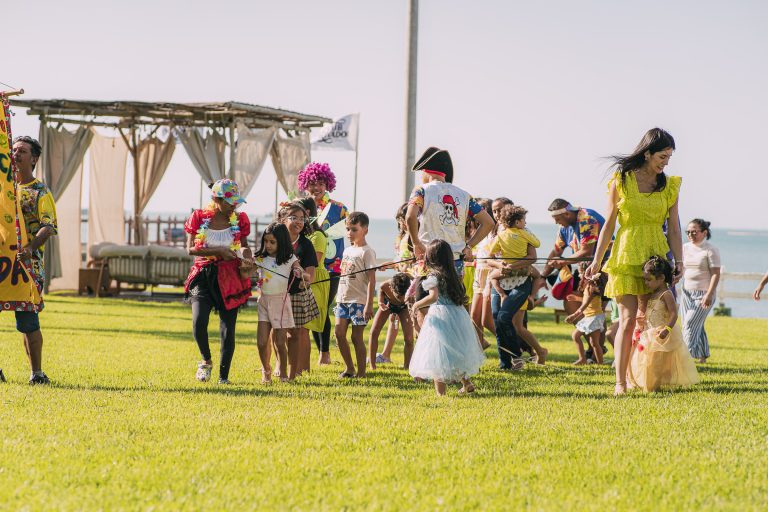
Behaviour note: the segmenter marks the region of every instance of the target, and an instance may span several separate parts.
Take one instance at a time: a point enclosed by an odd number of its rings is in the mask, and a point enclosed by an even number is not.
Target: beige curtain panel
[[[179,127],[174,131],[181,142],[194,166],[204,181],[210,183],[225,177],[225,159],[224,155],[227,144],[225,137],[215,131],[203,136],[199,129]]]
[[[295,137],[289,138],[276,137],[272,146],[271,151],[272,162],[279,182],[286,194],[291,195],[298,195],[298,185],[297,180],[298,174],[310,160],[310,147],[309,138],[307,133],[302,133]]]
[[[171,136],[164,142],[153,136],[140,142],[138,148],[138,156],[139,186],[138,195],[139,209],[136,215],[141,215],[158,186],[169,165],[175,150],[175,139]]]
[[[118,244],[125,243],[124,199],[126,166],[128,149],[121,138],[105,137],[96,133],[91,144],[90,153],[88,231],[88,250],[91,246],[104,242],[110,242]]]
[[[252,130],[239,122],[235,130],[237,139],[233,162],[230,171],[230,177],[238,183],[241,196],[246,197],[253,187],[262,171],[277,133],[277,128],[270,128],[258,130]]]
[[[49,282],[56,278],[53,289],[64,289],[77,288],[78,271],[81,265],[80,208],[82,168],[82,163],[94,133],[87,127],[81,127],[71,132],[60,126],[55,127],[42,122],[39,136],[43,151],[36,168],[37,175],[49,188],[57,206],[59,236],[52,237],[46,245],[44,258],[46,270],[46,277]],[[65,195],[72,184],[73,190]]]

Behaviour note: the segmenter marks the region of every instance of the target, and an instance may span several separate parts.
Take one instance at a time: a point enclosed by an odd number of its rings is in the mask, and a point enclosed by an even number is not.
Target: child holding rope
[[[295,328],[291,301],[288,291],[290,282],[296,279],[309,279],[300,266],[298,260],[294,254],[288,230],[284,224],[273,222],[263,232],[260,249],[255,256],[255,264],[258,269],[259,283],[261,294],[258,303],[257,345],[262,365],[262,383],[266,384],[271,382],[272,369],[270,364],[271,352],[269,341],[271,332],[278,356],[281,381],[288,381],[287,363],[288,359],[286,344],[288,330]]]
[[[466,299],[464,287],[455,269],[451,247],[444,240],[434,240],[427,245],[425,256],[425,262],[429,275],[421,284],[428,295],[414,303],[413,309],[429,307],[411,361],[409,372],[414,378],[433,380],[437,395],[446,394],[446,384],[455,381],[461,381],[462,385],[459,394],[472,393],[476,388],[469,378],[478,372],[485,360],[485,356],[479,342],[473,324],[465,307]]]
[[[526,228],[526,218],[527,210],[519,206],[511,205],[505,205],[501,210],[499,218],[504,229],[500,232],[491,245],[489,252],[493,255],[499,255],[506,261],[501,265],[505,267],[528,256],[529,247],[534,249],[540,247],[540,242],[536,236]],[[518,336],[534,350],[538,364],[545,364],[548,349],[543,348],[534,335],[525,326],[525,312],[541,303],[534,299],[539,289],[544,286],[544,280],[531,263],[517,272],[530,275],[533,279],[533,287],[530,295],[513,317],[513,325]],[[508,294],[500,282],[506,278],[504,268],[496,268],[487,276],[493,288],[501,298],[502,305]]]
[[[578,365],[588,364],[591,360],[602,365],[604,353],[601,343],[601,334],[605,328],[605,317],[602,298],[607,282],[607,274],[602,274],[596,279],[592,280],[582,279],[579,285],[579,289],[582,293],[581,304],[577,310],[566,318],[566,322],[575,324],[575,328],[572,334],[572,338],[577,347],[579,358],[573,364]],[[593,356],[588,360],[581,337],[587,338]],[[579,296],[568,295],[575,299]],[[582,272],[586,266],[582,265]]]
[[[409,314],[406,295],[411,283],[411,277],[405,273],[398,273],[381,285],[379,293],[379,308],[373,320],[369,336],[369,362],[371,370],[376,370],[376,364],[381,362],[380,358],[381,354],[377,354],[378,338],[383,327],[389,318],[397,318],[403,327],[404,347],[404,368],[408,369],[413,349],[414,337],[413,324]],[[386,346],[385,351],[392,351],[392,347]],[[386,355],[387,362],[391,362],[389,358],[389,352]]]
[[[398,225],[398,234],[395,240],[395,260],[389,264],[380,267],[379,270],[395,269],[411,278],[417,273],[414,268],[416,263],[413,251],[413,245],[408,234],[405,219],[408,203],[403,203],[397,211],[395,218]],[[404,338],[410,328],[411,344],[413,340],[413,323],[409,316],[409,327],[399,321],[400,316],[396,314],[388,314],[389,322],[387,328],[386,339],[382,353],[376,353],[374,358],[375,364],[391,363],[391,353],[394,347],[399,327],[403,325]],[[372,339],[372,337],[369,341],[369,346]],[[403,366],[407,368],[407,363]],[[376,321],[374,318],[374,326]]]
[[[336,299],[337,305],[335,309],[336,322],[335,333],[339,350],[347,367],[338,377],[343,378],[365,377],[366,369],[366,350],[363,338],[365,326],[373,316],[373,304],[375,287],[376,257],[374,250],[366,243],[369,223],[369,217],[363,212],[353,212],[347,217],[346,224],[347,237],[351,244],[343,253],[338,293]],[[347,338],[347,330],[352,325],[351,339],[354,347],[357,365],[357,372],[355,372],[355,363],[352,358]]]

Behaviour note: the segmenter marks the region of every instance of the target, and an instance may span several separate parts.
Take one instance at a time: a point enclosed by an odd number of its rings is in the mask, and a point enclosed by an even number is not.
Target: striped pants
[[[701,307],[701,300],[707,292],[699,290],[688,290],[682,289],[682,331],[684,340],[692,357],[696,359],[710,357],[709,344],[708,338],[704,328],[704,324],[709,313],[714,305],[715,299],[713,296],[712,305],[707,308]]]

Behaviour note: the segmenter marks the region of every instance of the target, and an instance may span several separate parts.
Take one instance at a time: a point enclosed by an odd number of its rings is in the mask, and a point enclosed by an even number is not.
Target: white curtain
[[[230,170],[230,176],[238,184],[241,196],[246,197],[258,179],[277,133],[277,128],[273,127],[259,130],[251,130],[241,123],[236,126],[237,139],[234,160]]]
[[[95,244],[106,242],[121,244],[125,243],[124,205],[125,176],[128,149],[121,138],[105,137],[95,133],[90,150],[90,164],[89,183],[90,191],[88,217],[88,249]]]
[[[215,131],[211,131],[208,135],[203,136],[198,128],[186,128],[181,127],[174,130],[185,149],[198,173],[207,184],[225,177],[225,159],[224,154],[227,144],[225,137]]]
[[[94,134],[88,127],[80,127],[72,133],[60,126],[54,127],[46,123],[40,123],[40,141],[43,148],[41,157],[36,168],[37,175],[49,188],[57,207],[57,222],[60,235],[50,238],[45,247],[45,260],[46,276],[48,280],[57,279],[53,286],[54,289],[77,289],[78,269],[81,265],[80,226],[81,169],[84,156]],[[74,190],[63,200],[65,192],[69,190],[70,183]]]
[[[61,275],[50,281],[49,290],[76,290],[79,285],[79,270],[82,266],[81,207],[83,165],[81,164],[71,179],[70,184],[56,201],[56,209],[59,234],[51,238],[46,243],[46,254],[50,251],[53,256],[59,255],[57,259],[60,265]],[[52,264],[51,269],[56,267]]]
[[[272,146],[271,151],[272,162],[278,179],[283,189],[289,196],[294,195],[298,195],[298,187],[297,178],[298,174],[310,160],[310,146],[308,134],[305,131],[294,137],[288,138],[276,137]]]

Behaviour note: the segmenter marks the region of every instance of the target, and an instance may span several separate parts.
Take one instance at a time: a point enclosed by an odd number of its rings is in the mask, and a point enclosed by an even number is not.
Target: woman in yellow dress
[[[321,315],[303,326],[308,330],[317,333],[322,333],[328,314],[328,302],[330,290],[329,273],[323,265],[318,265],[315,270],[315,276],[311,288]],[[312,198],[304,198],[296,201],[305,208],[311,220],[312,233],[308,237],[314,248],[319,262],[324,261],[327,243],[327,237],[317,222],[318,213],[316,205]],[[330,364],[330,357],[329,346],[322,346],[322,341],[319,337],[315,337],[315,341],[319,354],[318,365]],[[301,368],[309,370],[307,360],[307,368]]]
[[[609,204],[592,263],[585,272],[585,278],[591,279],[605,269],[609,276],[606,295],[615,299],[619,308],[620,319],[615,341],[616,396],[626,393],[627,368],[630,356],[633,331],[639,319],[641,329],[649,291],[643,280],[642,266],[651,256],[667,254],[671,248],[675,262],[674,278],[676,282],[683,275],[682,246],[677,201],[682,178],[675,176],[667,177],[664,171],[675,149],[674,139],[669,133],[659,128],[653,128],[646,133],[631,155],[614,157],[615,172],[609,183]],[[603,268],[603,258],[611,242],[617,219],[619,226],[609,260]],[[668,228],[666,238],[661,226],[668,221]]]

